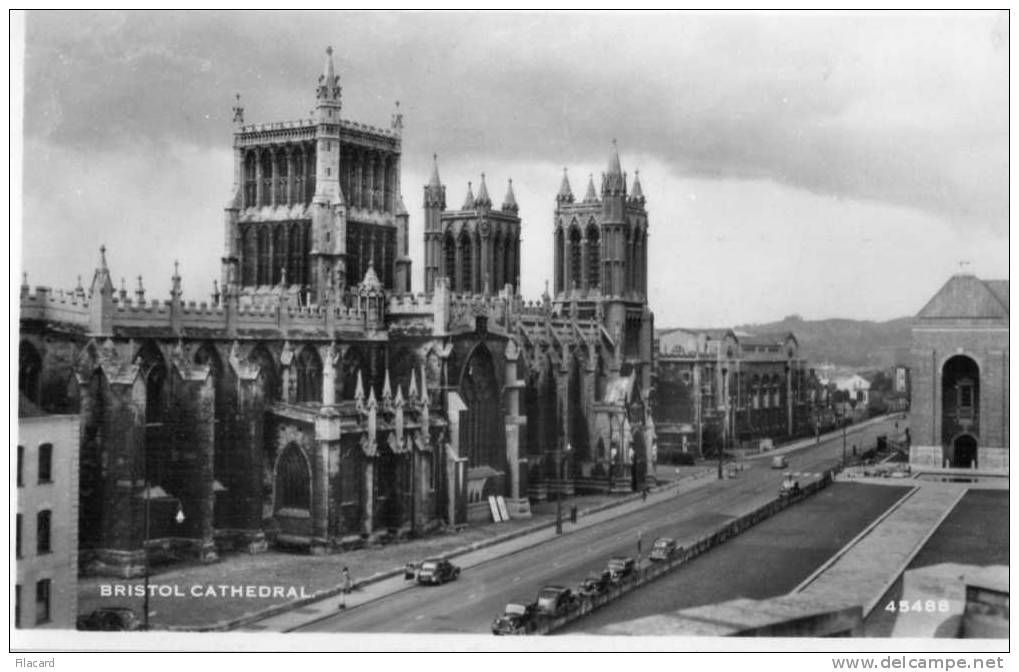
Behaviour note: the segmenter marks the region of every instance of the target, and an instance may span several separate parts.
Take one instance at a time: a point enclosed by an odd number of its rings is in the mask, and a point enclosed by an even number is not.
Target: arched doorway
[[[463,453],[470,459],[469,467],[486,465],[505,474],[505,432],[500,400],[500,388],[495,373],[493,359],[487,347],[479,345],[473,352],[464,367],[459,388],[464,401],[468,408],[461,426],[461,446],[466,447]]]
[[[966,434],[962,434],[953,440],[951,466],[955,468],[977,468],[977,441],[972,435]]]
[[[942,367],[942,408],[941,441],[945,451],[945,457],[952,465],[975,462],[975,452],[980,436],[979,416],[980,406],[980,373],[978,364],[971,358],[965,355],[956,355],[949,358]],[[962,439],[961,454],[957,452],[957,443]],[[971,440],[973,453],[971,460],[969,454]]]

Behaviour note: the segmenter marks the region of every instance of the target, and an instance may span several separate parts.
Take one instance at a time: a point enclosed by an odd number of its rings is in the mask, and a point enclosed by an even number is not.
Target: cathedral
[[[423,194],[424,288],[412,294],[407,213],[401,187],[402,118],[398,109],[385,129],[342,118],[341,86],[328,49],[312,119],[246,125],[239,98],[234,108],[234,176],[224,216],[222,272],[209,301],[187,301],[176,262],[169,299],[148,298],[140,277],[135,291],[116,285],[103,247],[90,284],[67,292],[23,285],[20,298],[19,403],[21,414],[74,413],[80,416],[79,561],[88,573],[139,576],[148,562],[194,559],[212,563],[224,552],[288,548],[323,554],[490,519],[489,496],[504,496],[511,517],[530,516],[530,502],[574,493],[631,492],[654,480],[656,441],[652,418],[653,317],[646,302],[648,218],[639,178],[628,181],[614,144],[598,191],[591,177],[583,200],[576,200],[566,174],[554,199],[551,227],[541,234],[554,244],[554,287],[536,301],[525,301],[520,294],[522,224],[511,182],[497,208],[483,176],[458,209],[449,209],[437,159]]]

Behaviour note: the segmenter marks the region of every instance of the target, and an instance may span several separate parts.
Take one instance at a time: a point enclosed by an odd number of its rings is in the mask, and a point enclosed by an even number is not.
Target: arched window
[[[30,401],[35,404],[41,404],[41,388],[40,384],[41,378],[42,360],[36,348],[27,341],[21,341],[19,345],[19,391]]]
[[[286,151],[280,150],[276,156],[277,179],[275,188],[276,190],[276,203],[282,205],[288,204],[289,196],[287,192],[288,178],[288,157]]]
[[[255,285],[257,281],[256,269],[257,259],[257,234],[251,226],[247,226],[243,229],[242,238],[242,285],[247,286]]]
[[[472,273],[473,269],[473,244],[470,236],[465,231],[460,234],[459,244],[461,251],[461,275],[462,279],[459,291],[466,294],[473,293],[473,277]]]
[[[496,232],[492,242],[492,248],[493,267],[491,271],[492,277],[492,285],[489,290],[496,294],[502,287],[505,282],[503,266],[504,255],[503,248],[503,240],[501,232]]]
[[[308,462],[303,453],[296,443],[291,442],[285,447],[277,465],[275,510],[288,509],[309,510],[311,498],[310,487],[310,471]]]
[[[566,288],[571,290],[574,286],[579,288],[582,287],[582,278],[583,274],[582,261],[582,235],[579,226],[571,226],[569,240],[570,278],[570,287]]]
[[[287,260],[287,246],[286,225],[282,224],[274,227],[273,255],[271,276],[273,285],[279,284],[282,280],[282,272]],[[288,283],[292,283],[293,279],[288,277]]]
[[[561,226],[556,228],[555,237],[555,286],[554,290],[557,294],[565,289],[564,284],[565,272],[564,268],[565,260],[564,235]]]
[[[587,280],[589,288],[595,288],[600,286],[600,239],[598,227],[593,221],[588,224],[586,235],[588,248],[588,259]]]
[[[301,350],[296,362],[297,370],[297,402],[321,402],[322,396],[322,362],[314,347],[306,346]]]
[[[256,166],[257,162],[256,154],[250,151],[245,154],[244,165],[244,207],[252,207],[256,205],[256,198],[257,190],[256,186],[257,174]]]
[[[308,146],[308,150],[305,154],[305,180],[304,203],[310,203],[314,195],[316,187],[316,152],[313,144]]]
[[[263,344],[259,344],[252,351],[248,357],[248,361],[259,366],[259,374],[263,382],[264,397],[267,401],[272,400],[280,399],[280,385],[274,358]]]
[[[273,157],[272,152],[265,150],[261,154],[262,188],[260,206],[270,205],[272,196],[272,171]]]
[[[505,278],[504,283],[516,286],[517,282],[515,263],[515,251],[518,245],[518,241],[515,235],[510,232],[504,240],[504,264],[503,266]]]
[[[139,351],[137,358],[142,361],[141,370],[145,378],[146,388],[146,423],[152,424],[162,422],[164,410],[164,388],[167,377],[167,368],[158,347],[151,341],[145,343]]]
[[[456,245],[453,236],[448,232],[444,238],[444,262],[443,275],[449,279],[449,285],[455,292],[456,264]]]
[[[303,203],[304,185],[305,159],[304,154],[300,146],[294,148],[293,156],[293,162],[294,172],[292,184],[292,192],[289,199],[290,204],[299,203]]]

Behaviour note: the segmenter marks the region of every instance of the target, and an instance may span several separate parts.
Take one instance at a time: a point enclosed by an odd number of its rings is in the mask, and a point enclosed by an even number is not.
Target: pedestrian
[[[648,494],[648,488],[646,487],[645,486],[642,492],[642,502],[646,502]]]
[[[571,506],[570,516],[571,518],[571,523],[575,525],[577,522],[578,513],[578,509],[576,505]]]
[[[638,530],[637,537],[637,554],[639,557],[642,553],[642,530]]]
[[[348,567],[344,566],[341,573],[341,601],[339,605],[340,610],[346,608],[347,595],[351,592],[352,587],[352,583]]]

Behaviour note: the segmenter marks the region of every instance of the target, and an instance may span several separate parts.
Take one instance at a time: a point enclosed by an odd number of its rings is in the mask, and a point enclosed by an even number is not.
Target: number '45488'
[[[885,606],[885,611],[902,613],[913,612],[925,612],[929,613],[940,612],[948,612],[951,608],[948,600],[932,600],[920,600],[910,601],[906,600],[890,601]]]

